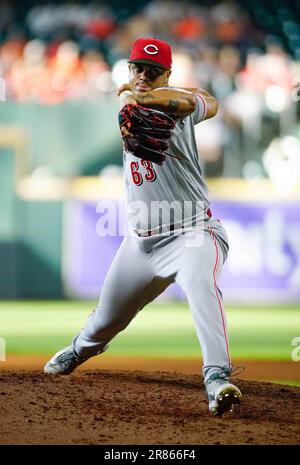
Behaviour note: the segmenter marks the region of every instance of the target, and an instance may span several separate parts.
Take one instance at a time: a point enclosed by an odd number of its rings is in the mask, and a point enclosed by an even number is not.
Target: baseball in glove
[[[119,123],[120,129],[125,126],[134,137],[127,137],[122,135],[125,147],[127,151],[140,158],[162,165],[166,158],[166,156],[177,157],[167,152],[169,146],[168,142],[171,136],[171,133],[175,126],[176,121],[169,115],[161,111],[137,105],[125,104],[119,112]]]

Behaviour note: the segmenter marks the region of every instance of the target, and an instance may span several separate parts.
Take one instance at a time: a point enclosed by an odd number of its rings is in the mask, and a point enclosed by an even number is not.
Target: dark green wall
[[[117,118],[119,106],[117,99],[112,95],[92,103],[68,103],[50,106],[4,102],[0,106],[0,127],[13,126],[25,129],[28,142],[28,159],[29,175],[39,166],[49,166],[55,176],[71,177],[81,175],[97,175],[102,168],[108,164],[122,164],[122,147]],[[62,253],[61,237],[62,233],[62,201],[28,201],[18,198],[14,186],[14,175],[16,156],[11,149],[0,149],[0,298],[12,299],[17,298],[63,298],[61,261]]]
[[[97,174],[101,168],[109,163],[122,165],[122,147],[117,118],[119,105],[117,99],[113,97],[104,97],[97,103],[68,103],[50,106],[46,106],[35,104],[18,104],[10,102],[0,104],[0,124],[16,125],[25,128],[29,143],[29,161],[30,171],[40,166],[51,166],[55,175],[66,176]]]
[[[61,271],[61,262],[62,246],[61,242],[62,220],[62,202],[29,202],[19,201],[16,210],[15,222],[17,226],[17,233],[12,240],[0,238],[0,298],[12,299],[17,298],[61,298],[63,294]]]

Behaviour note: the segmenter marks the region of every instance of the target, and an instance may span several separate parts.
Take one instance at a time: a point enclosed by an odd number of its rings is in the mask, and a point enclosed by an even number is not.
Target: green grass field
[[[95,302],[71,301],[15,301],[11,302],[1,301],[0,306],[0,337],[5,338],[7,354],[51,354],[65,345],[69,344],[72,338],[84,324]],[[112,341],[110,348],[110,353],[115,355],[177,357],[188,358],[199,357],[200,350],[192,320],[187,304],[186,303],[154,303],[146,307],[134,320],[129,327]],[[232,357],[239,359],[291,360],[293,338],[300,336],[300,309],[295,307],[258,308],[230,307],[226,309],[228,324],[231,352]]]

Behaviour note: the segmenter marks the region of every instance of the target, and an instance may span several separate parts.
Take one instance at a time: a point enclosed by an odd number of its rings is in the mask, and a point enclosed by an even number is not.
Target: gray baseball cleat
[[[58,374],[67,375],[74,371],[77,367],[88,359],[83,358],[76,354],[72,346],[68,346],[55,354],[47,363],[44,367],[44,373],[51,374]]]
[[[242,398],[242,394],[240,390],[234,385],[229,382],[229,377],[232,371],[224,366],[216,372],[212,373],[209,377],[205,382],[205,387],[209,403],[209,411],[213,413],[213,415],[218,416],[222,416],[225,412],[229,411],[233,411],[233,407],[235,404],[239,404]]]

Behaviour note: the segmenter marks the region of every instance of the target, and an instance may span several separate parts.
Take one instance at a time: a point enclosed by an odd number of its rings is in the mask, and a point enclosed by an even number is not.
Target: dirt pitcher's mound
[[[221,418],[215,418],[208,411],[207,402],[200,376],[164,372],[120,371],[99,370],[74,373],[68,377],[45,375],[37,371],[27,372],[8,372],[0,374],[0,444],[187,444],[298,444],[300,436],[299,388],[251,381],[235,381],[245,395],[242,404],[236,407],[233,413],[227,413]]]

